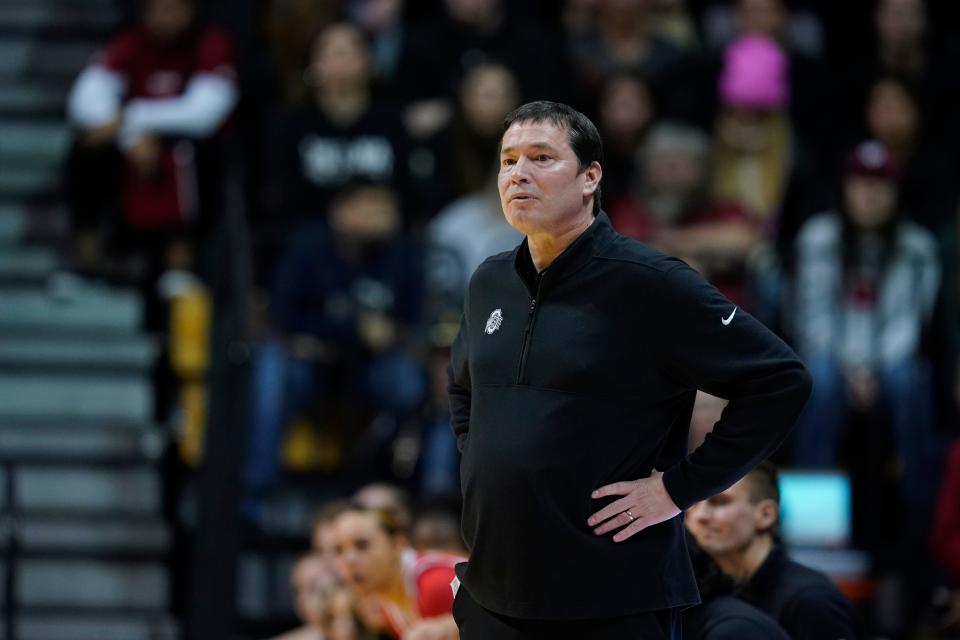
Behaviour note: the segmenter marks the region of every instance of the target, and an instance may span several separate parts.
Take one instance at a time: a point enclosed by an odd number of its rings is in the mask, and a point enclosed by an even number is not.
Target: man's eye
[[[540,154],[537,158],[538,161],[546,161],[550,159],[550,156],[545,154]]]
[[[514,164],[515,164],[515,160],[510,158],[507,158],[502,160],[502,165],[505,166],[510,166]]]

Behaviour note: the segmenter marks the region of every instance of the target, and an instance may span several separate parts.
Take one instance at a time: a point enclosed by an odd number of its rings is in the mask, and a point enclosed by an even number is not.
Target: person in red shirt
[[[454,598],[453,584],[455,577],[454,566],[466,558],[453,554],[429,551],[418,552],[408,547],[407,537],[391,514],[384,510],[358,508],[342,512],[333,523],[333,552],[337,571],[355,596],[359,616],[370,629],[401,640],[458,640],[459,634],[451,612]]]
[[[945,616],[941,622],[946,627],[960,631],[960,441],[956,441],[951,447],[948,454],[942,483],[938,497],[931,541],[933,551],[940,566],[950,579],[953,587]]]
[[[82,141],[89,146],[116,145],[126,158],[122,181],[124,223],[140,232],[186,226],[198,212],[194,141],[212,138],[228,119],[238,99],[234,68],[235,55],[230,39],[224,32],[197,24],[194,0],[149,0],[145,3],[142,22],[114,38],[97,58],[81,72],[70,93],[67,110],[70,122],[79,130]]]
[[[162,302],[197,262],[194,256],[211,224],[214,212],[223,210],[221,182],[225,160],[223,131],[239,98],[234,70],[235,54],[230,38],[220,30],[201,25],[194,0],[144,0],[141,22],[119,34],[85,67],[76,80],[68,97],[67,118],[77,133],[65,171],[65,189],[74,232],[73,261],[75,269],[138,284],[146,302],[145,323],[149,329],[159,330],[166,321]]]
[[[653,126],[637,151],[637,165],[627,194],[613,201],[609,214],[612,225],[621,233],[685,260],[697,269],[732,301],[753,311],[747,295],[748,260],[758,244],[759,234],[743,209],[735,203],[716,201],[710,196],[711,164],[711,141],[707,134],[689,125],[667,121]]]

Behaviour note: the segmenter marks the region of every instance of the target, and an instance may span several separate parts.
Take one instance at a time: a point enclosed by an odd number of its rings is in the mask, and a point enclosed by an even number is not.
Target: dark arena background
[[[0,10],[0,631],[3,640],[211,640],[298,639],[395,637],[370,631],[370,608],[344,584],[340,544],[326,539],[344,500],[383,510],[408,548],[466,555],[459,533],[459,453],[449,426],[445,371],[470,274],[486,256],[514,248],[522,238],[504,221],[495,185],[503,116],[527,100],[567,102],[593,119],[604,138],[602,205],[618,231],[682,258],[794,348],[814,376],[814,394],[793,434],[771,459],[780,468],[780,541],[793,559],[827,574],[853,604],[870,639],[960,639],[960,3],[945,0],[1,0]],[[691,425],[690,447],[704,440],[725,401],[700,393]]]

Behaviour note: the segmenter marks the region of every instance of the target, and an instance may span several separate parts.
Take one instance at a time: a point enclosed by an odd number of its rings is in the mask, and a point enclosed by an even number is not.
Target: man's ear
[[[769,499],[765,499],[757,503],[755,511],[755,521],[757,529],[765,532],[772,529],[779,519],[779,506],[776,501]]]
[[[599,184],[602,177],[602,168],[598,161],[593,161],[584,171],[585,178],[584,195],[589,197],[594,194]]]

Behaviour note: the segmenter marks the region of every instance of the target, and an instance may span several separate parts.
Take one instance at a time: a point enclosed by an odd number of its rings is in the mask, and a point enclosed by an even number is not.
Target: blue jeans
[[[247,493],[261,493],[275,483],[280,471],[279,454],[286,428],[296,414],[308,407],[313,400],[321,394],[329,379],[330,372],[315,363],[294,357],[277,340],[267,338],[254,353],[251,378],[251,406],[247,449],[243,478]],[[402,415],[415,409],[422,400],[426,391],[424,374],[419,364],[405,352],[395,350],[380,355],[361,367],[359,381],[352,381],[366,400],[376,409],[396,415]]]
[[[425,423],[424,428],[421,463],[420,493],[430,496],[442,496],[456,493],[459,485],[459,472],[460,454],[450,428],[450,417],[447,412],[433,417]]]
[[[928,504],[936,494],[938,480],[932,404],[932,383],[929,363],[918,359],[908,359],[882,367],[878,372],[878,407],[888,416],[897,450],[903,464],[901,495],[909,507]],[[794,432],[794,463],[797,467],[814,469],[833,468],[837,465],[837,452],[842,429],[846,423],[851,409],[844,375],[839,363],[831,356],[815,356],[806,358],[806,365],[813,379],[813,392]]]

